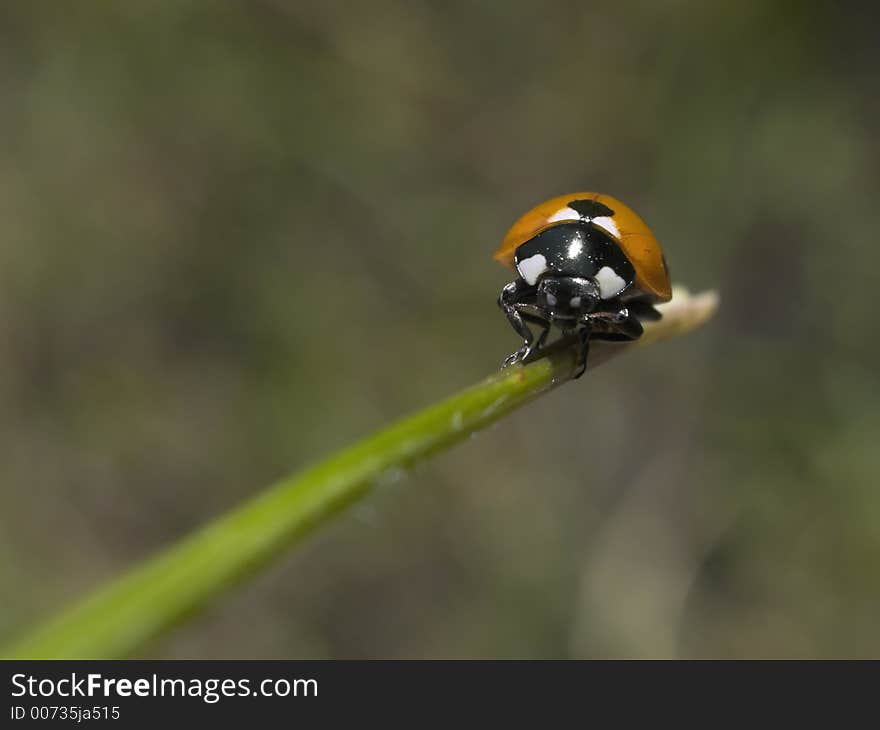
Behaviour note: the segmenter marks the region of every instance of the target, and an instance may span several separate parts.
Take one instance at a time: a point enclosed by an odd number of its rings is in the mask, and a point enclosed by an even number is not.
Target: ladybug
[[[542,348],[553,325],[561,329],[564,336],[577,334],[582,345],[577,378],[585,371],[590,340],[632,341],[643,333],[642,321],[660,319],[655,304],[671,300],[671,284],[664,256],[657,240],[649,228],[633,210],[611,196],[592,192],[577,192],[547,200],[528,211],[513,224],[493,256],[497,261],[517,271],[517,278],[502,288],[498,302],[513,328],[524,340],[523,346],[504,361],[505,366],[521,361]],[[540,334],[536,338],[529,325],[539,328]]]

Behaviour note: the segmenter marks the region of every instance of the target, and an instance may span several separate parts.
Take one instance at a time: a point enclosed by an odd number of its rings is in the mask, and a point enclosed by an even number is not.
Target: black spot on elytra
[[[568,206],[577,212],[581,216],[589,220],[598,217],[610,217],[614,215],[614,211],[605,205],[595,200],[586,199],[574,200],[568,203]]]

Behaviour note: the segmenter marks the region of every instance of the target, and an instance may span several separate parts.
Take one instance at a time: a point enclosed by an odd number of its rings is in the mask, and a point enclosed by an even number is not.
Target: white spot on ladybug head
[[[564,221],[578,221],[582,218],[579,213],[573,209],[565,206],[547,218],[547,223],[552,223]]]
[[[552,307],[556,307],[558,301],[556,296],[550,293],[546,293],[545,296],[547,304]]]
[[[580,296],[570,298],[570,306],[572,309],[576,309],[580,308],[582,300]]]
[[[592,217],[591,222],[604,230],[616,239],[620,241],[620,232],[613,218],[606,216],[593,218]]]
[[[609,266],[603,266],[596,274],[594,278],[599,287],[601,299],[609,299],[615,296],[626,287],[626,281],[621,277]]]
[[[545,256],[539,253],[518,262],[516,264],[517,269],[524,280],[531,286],[535,285],[539,276],[547,270],[547,261]]]

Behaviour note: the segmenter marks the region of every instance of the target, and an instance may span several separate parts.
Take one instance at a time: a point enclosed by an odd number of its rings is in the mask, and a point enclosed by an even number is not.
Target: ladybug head
[[[576,319],[595,310],[600,302],[600,289],[596,282],[592,279],[564,276],[550,276],[543,277],[538,283],[536,295],[536,305],[554,320]]]

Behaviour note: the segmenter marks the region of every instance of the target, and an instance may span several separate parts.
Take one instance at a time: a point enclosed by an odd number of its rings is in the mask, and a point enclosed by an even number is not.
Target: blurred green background
[[[874,19],[807,2],[334,2],[265,0],[233,3],[5,3],[0,11],[0,596],[0,639],[6,638],[295,468],[486,375],[518,344],[494,301],[509,274],[489,257],[512,220],[543,198],[581,188],[620,196],[644,216],[662,241],[676,281],[695,289],[720,288],[723,306],[716,320],[697,335],[635,353],[550,395],[376,494],[265,574],[143,654],[150,657],[268,658],[877,656],[880,652],[880,384],[875,309],[880,171],[878,61]]]

